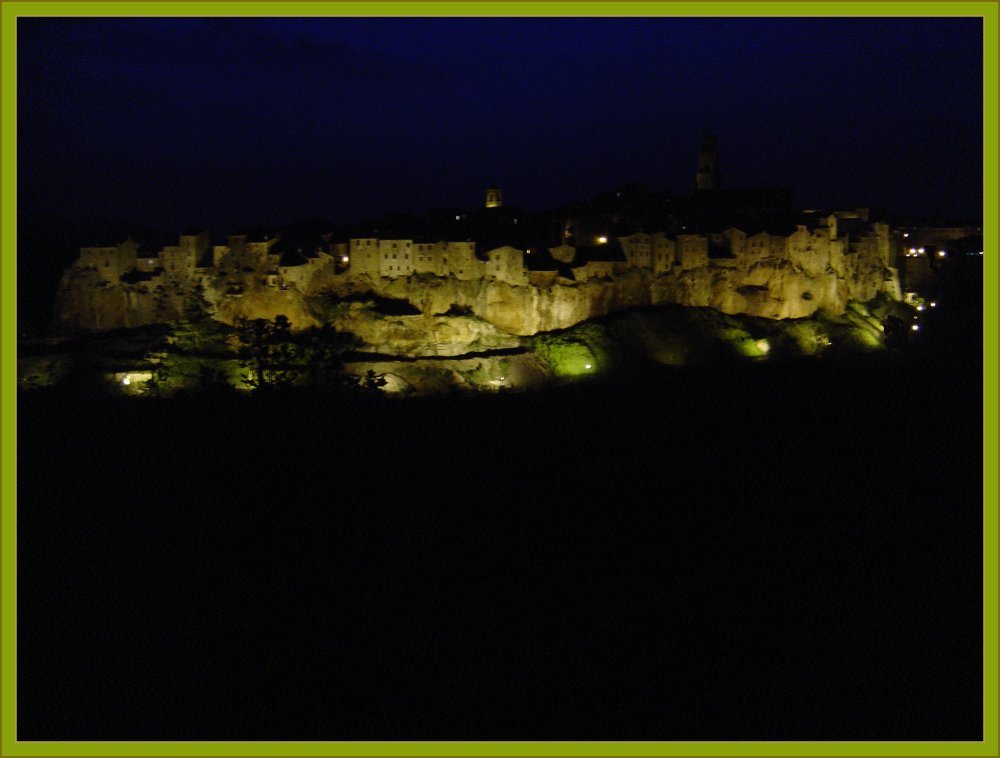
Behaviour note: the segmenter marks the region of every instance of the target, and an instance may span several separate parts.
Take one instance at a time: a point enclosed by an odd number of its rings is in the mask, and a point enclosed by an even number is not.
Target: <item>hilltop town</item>
[[[454,312],[475,315],[512,334],[526,334],[567,327],[585,319],[638,305],[679,304],[776,319],[806,317],[821,309],[840,314],[851,300],[868,301],[882,293],[900,300],[899,245],[888,224],[871,217],[870,210],[799,211],[792,208],[789,191],[721,189],[714,138],[704,139],[692,196],[668,198],[627,187],[602,205],[570,207],[559,213],[532,216],[506,206],[500,188],[487,189],[484,205],[476,211],[448,210],[431,223],[389,222],[377,228],[330,231],[244,231],[216,241],[204,229],[179,235],[177,244],[152,248],[130,238],[114,244],[82,247],[77,261],[61,278],[55,320],[65,331],[91,331],[168,321],[178,316],[192,290],[202,291],[221,321],[286,314],[300,327],[324,321],[322,304],[359,293],[404,300],[428,318]]]

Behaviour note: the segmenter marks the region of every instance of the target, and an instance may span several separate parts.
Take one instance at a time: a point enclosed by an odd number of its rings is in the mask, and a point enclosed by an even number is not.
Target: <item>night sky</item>
[[[422,213],[433,207],[480,205],[485,186],[503,186],[507,202],[530,209],[554,206],[632,181],[681,192],[691,191],[701,133],[718,134],[724,186],[791,186],[801,207],[877,205],[905,215],[980,216],[982,173],[982,36],[980,19],[140,19],[21,19],[19,26],[19,210],[72,218],[116,218],[169,230],[202,225],[217,231],[319,218],[345,223],[389,212]]]

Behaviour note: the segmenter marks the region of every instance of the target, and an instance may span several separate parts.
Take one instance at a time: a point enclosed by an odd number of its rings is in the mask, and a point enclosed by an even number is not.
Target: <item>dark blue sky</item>
[[[431,207],[478,205],[486,186],[499,182],[508,201],[532,209],[571,201],[632,180],[685,192],[691,190],[700,133],[716,132],[726,186],[792,186],[802,207],[874,204],[907,214],[980,214],[982,173],[982,33],[979,19],[79,19],[21,19],[19,23],[19,195],[24,211],[67,216],[122,218],[169,229],[204,224],[220,232],[241,225],[282,223],[312,217],[345,222],[389,211],[421,213]]]

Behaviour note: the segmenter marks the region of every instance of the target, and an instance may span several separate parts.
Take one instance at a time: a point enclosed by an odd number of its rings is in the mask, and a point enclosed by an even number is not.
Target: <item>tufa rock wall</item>
[[[713,308],[727,314],[741,314],[777,319],[807,317],[822,309],[835,314],[844,313],[849,300],[867,302],[883,291],[900,298],[898,272],[885,264],[877,251],[864,249],[817,259],[792,255],[713,260],[696,268],[675,267],[659,275],[633,268],[611,278],[574,282],[563,280],[547,286],[519,286],[489,279],[467,280],[423,274],[391,279],[314,270],[302,287],[275,288],[249,273],[234,293],[231,279],[203,278],[206,297],[215,306],[217,319],[232,324],[240,318],[269,318],[283,313],[298,329],[328,321],[340,329],[356,333],[370,349],[395,354],[455,355],[471,346],[507,347],[517,342],[510,337],[566,328],[587,319],[643,305],[672,304]],[[149,285],[102,281],[92,270],[70,270],[63,276],[57,296],[56,321],[63,331],[78,332],[137,326],[177,318],[192,280],[178,279],[156,293]],[[411,302],[422,316],[381,316],[363,308],[330,309],[330,299],[365,293]],[[456,305],[482,320],[442,316]]]

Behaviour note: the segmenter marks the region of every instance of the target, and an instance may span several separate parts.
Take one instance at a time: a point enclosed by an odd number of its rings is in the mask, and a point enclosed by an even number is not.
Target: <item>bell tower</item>
[[[701,147],[698,157],[699,162],[695,185],[696,190],[706,190],[717,189],[720,185],[718,170],[718,155],[715,135],[703,135]]]
[[[502,198],[502,192],[500,188],[495,187],[486,189],[486,201],[485,208],[497,208],[502,207],[503,203]]]

